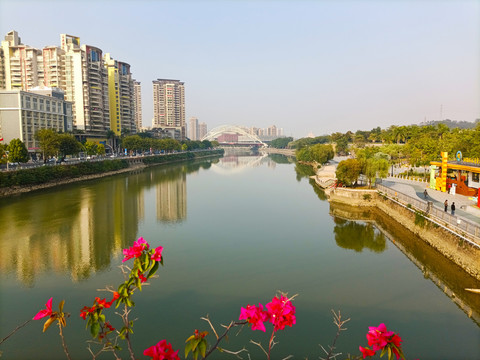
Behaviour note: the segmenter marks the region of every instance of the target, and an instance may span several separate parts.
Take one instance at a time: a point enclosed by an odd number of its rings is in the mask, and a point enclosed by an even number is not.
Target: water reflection
[[[382,253],[386,248],[386,239],[384,234],[377,229],[370,223],[364,223],[346,220],[336,217],[334,219],[335,224],[334,231],[336,244],[345,249],[353,250],[356,252],[361,252],[365,249],[368,249],[376,253]]]
[[[413,263],[417,266],[425,278],[431,281],[475,322],[480,327],[480,296],[466,291],[465,288],[478,288],[479,283],[475,278],[467,276],[464,271],[434,249],[426,244],[419,238],[386,214],[373,208],[361,208],[340,204],[330,203],[330,214],[334,217],[335,225],[335,239],[339,246],[357,251],[364,245],[374,251],[371,247],[380,249],[383,242],[385,248],[386,236]],[[372,229],[371,220],[376,224],[372,239]],[[365,224],[365,220],[370,221]]]
[[[0,240],[0,271],[4,274],[15,273],[17,278],[26,286],[34,286],[37,275],[46,272],[53,271],[59,274],[70,273],[73,281],[80,281],[88,278],[94,273],[110,266],[112,255],[120,255],[122,249],[130,245],[138,231],[138,223],[145,218],[145,198],[149,189],[154,187],[156,196],[156,219],[161,222],[178,222],[185,220],[187,208],[186,174],[208,168],[219,161],[215,159],[196,163],[190,163],[153,168],[125,175],[119,175],[86,183],[73,184],[59,188],[25,195],[0,201],[0,226],[2,233]]]
[[[309,177],[315,175],[315,171],[313,170],[312,166],[304,164],[296,163],[295,166],[295,171],[297,175],[296,178],[299,182],[304,178],[311,178]]]
[[[266,164],[270,168],[275,168],[277,162],[271,159],[268,154],[264,154],[252,153],[248,155],[246,154],[240,155],[237,153],[226,151],[224,157],[220,159],[218,163],[212,165],[212,170],[218,174],[225,175],[231,175],[243,172],[249,169],[261,166],[261,165]]]

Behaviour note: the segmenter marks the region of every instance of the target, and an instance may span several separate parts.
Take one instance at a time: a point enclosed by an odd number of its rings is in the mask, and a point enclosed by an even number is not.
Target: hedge
[[[0,187],[21,186],[40,184],[55,180],[75,178],[80,176],[101,173],[123,169],[130,167],[127,161],[123,159],[119,160],[108,160],[92,162],[83,162],[76,164],[67,165],[45,166],[28,169],[23,169],[15,171],[5,172],[0,172]]]

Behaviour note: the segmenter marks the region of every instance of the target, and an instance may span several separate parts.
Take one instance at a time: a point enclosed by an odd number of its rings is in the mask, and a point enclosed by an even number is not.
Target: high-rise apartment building
[[[102,136],[111,128],[119,135],[123,128],[131,133],[136,133],[134,102],[134,88],[130,65],[108,58],[113,64],[107,66],[102,55],[102,50],[96,47],[87,45],[80,45],[80,37],[64,34],[60,35],[61,47],[48,46],[40,50],[22,44],[21,40],[16,31],[10,31],[1,43],[0,52],[0,89],[28,91],[36,86],[62,89],[65,94],[65,100],[73,103],[73,123],[74,129],[83,130],[86,134]],[[118,72],[112,78],[113,87],[109,95],[109,79],[108,70],[109,66]],[[114,115],[110,116],[110,111],[112,96]]]
[[[207,135],[208,130],[207,128],[207,124],[204,122],[203,122],[198,125],[198,140],[200,140]]]
[[[126,63],[115,60],[107,53],[105,56],[105,66],[107,67],[108,77],[109,110],[110,114],[110,129],[114,131],[118,137],[124,132],[131,134],[136,133],[136,127],[134,115],[134,82],[130,70],[130,65]]]
[[[181,140],[185,139],[185,100],[184,83],[178,80],[162,79],[153,80],[153,100],[154,112],[153,127],[155,127],[174,131],[176,139]]]
[[[187,137],[191,140],[199,140],[199,133],[198,120],[196,117],[192,117],[189,119]]]
[[[142,116],[142,110],[141,89],[141,83],[137,81],[134,80],[134,114],[135,122],[137,130],[138,131],[142,128],[143,124]]]
[[[21,40],[16,31],[11,31],[5,36],[5,40],[1,42],[2,64],[2,88],[9,90],[22,90],[26,91],[39,85],[39,66],[42,62],[42,52],[39,50],[23,44],[22,45]]]
[[[110,128],[108,81],[107,69],[105,67],[102,55],[102,50],[96,47],[82,44],[81,48],[85,55],[84,76],[84,84],[83,91],[84,99],[85,119],[84,128],[87,133],[100,135],[104,135]]]

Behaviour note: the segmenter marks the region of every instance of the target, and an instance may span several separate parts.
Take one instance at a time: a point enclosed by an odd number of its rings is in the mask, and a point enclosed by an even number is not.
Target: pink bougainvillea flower
[[[174,351],[171,344],[166,342],[166,340],[161,340],[159,343],[146,349],[143,354],[152,358],[152,360],[180,360],[178,354],[178,350]]]
[[[46,309],[41,310],[34,316],[33,320],[38,320],[45,317],[52,315],[52,302],[53,298],[50,298],[45,305],[46,307]]]
[[[389,343],[390,338],[394,335],[394,331],[388,331],[384,323],[382,323],[377,327],[369,327],[369,331],[366,336],[368,341],[368,345],[373,347],[371,348],[376,351],[381,350]]]
[[[162,257],[161,255],[164,247],[160,246],[154,249],[154,253],[152,254],[151,259],[155,261],[161,261]]]
[[[137,241],[135,241],[132,247],[125,249],[123,249],[123,253],[125,257],[122,262],[124,262],[132,258],[137,258],[141,256],[144,249],[147,250],[149,249],[149,244],[142,238],[144,237],[140,237]]]
[[[239,320],[247,320],[252,326],[252,330],[260,330],[264,332],[266,331],[264,324],[264,322],[268,320],[268,313],[263,310],[263,306],[260,302],[258,306],[253,305],[249,305],[245,308],[242,307],[240,313]]]
[[[274,325],[274,331],[283,330],[287,325],[291,327],[296,323],[295,311],[295,307],[290,300],[288,300],[285,296],[281,295],[279,296],[281,297],[275,296],[270,303],[266,304],[267,309],[270,322]]]
[[[368,348],[364,348],[361,346],[359,346],[360,351],[362,352],[363,358],[364,359],[368,356],[373,356],[377,353],[376,352]]]

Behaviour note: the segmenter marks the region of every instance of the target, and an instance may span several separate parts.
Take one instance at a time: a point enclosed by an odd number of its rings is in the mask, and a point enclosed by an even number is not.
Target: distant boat
[[[465,289],[465,290],[475,293],[480,294],[480,289],[466,288]]]

